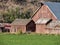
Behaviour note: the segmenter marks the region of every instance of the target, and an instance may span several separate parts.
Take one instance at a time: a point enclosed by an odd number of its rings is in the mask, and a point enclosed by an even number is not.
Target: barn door
[[[32,20],[26,27],[26,31],[35,32],[36,28],[36,26],[34,22]]]

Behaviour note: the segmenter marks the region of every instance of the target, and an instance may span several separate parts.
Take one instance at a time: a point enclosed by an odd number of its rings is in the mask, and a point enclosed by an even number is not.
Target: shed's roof
[[[44,2],[45,5],[47,5],[57,18],[59,21],[60,19],[60,3],[58,2]]]
[[[0,27],[11,26],[11,24],[9,23],[0,23]]]
[[[30,19],[16,19],[10,24],[13,25],[26,25],[32,20]]]
[[[41,18],[39,19],[34,23],[39,24],[45,24],[51,19],[45,18]]]

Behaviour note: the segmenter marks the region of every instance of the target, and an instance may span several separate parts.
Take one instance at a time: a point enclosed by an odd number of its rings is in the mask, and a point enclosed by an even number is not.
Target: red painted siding
[[[53,14],[51,12],[48,7],[49,6],[44,5],[38,10],[40,11],[36,11],[38,12],[31,18],[35,21],[36,21],[40,18],[44,17],[45,18],[50,18],[54,20],[57,20]]]
[[[15,33],[21,31],[23,32],[21,33],[25,33],[26,31],[26,26],[24,25],[14,25],[12,26],[11,27],[10,33],[11,31],[11,33]],[[15,30],[16,30],[16,31],[15,32]]]
[[[46,32],[45,27],[46,29],[46,25],[42,24],[37,24],[36,27],[36,33],[38,33],[45,34]]]

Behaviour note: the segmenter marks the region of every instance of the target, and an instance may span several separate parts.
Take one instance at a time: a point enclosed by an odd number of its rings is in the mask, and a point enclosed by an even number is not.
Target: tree
[[[31,17],[30,14],[31,13],[29,11],[24,12],[26,13],[21,13],[20,15],[20,9],[18,7],[14,9],[10,9],[9,8],[8,13],[3,13],[4,22],[10,23],[14,21],[16,18],[25,19],[25,18],[28,19]]]
[[[28,11],[26,11],[25,16],[25,18],[29,19],[31,16],[30,17],[30,12]]]
[[[16,19],[16,17],[17,19],[19,14],[20,16],[19,9],[20,8],[15,8],[15,10],[13,9],[8,9],[8,13],[3,13],[3,17],[5,21],[4,22],[10,23]]]

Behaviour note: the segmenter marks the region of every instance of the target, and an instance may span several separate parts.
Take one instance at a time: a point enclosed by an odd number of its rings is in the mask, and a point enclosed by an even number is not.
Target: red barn
[[[41,7],[37,9],[37,10],[34,15],[32,16],[32,19],[36,23],[36,33],[42,33],[43,34],[49,33],[51,31],[52,32],[52,34],[56,34],[56,33],[60,32],[60,29],[56,29],[54,27],[56,27],[57,24],[59,22],[60,25],[60,21],[57,20],[60,20],[60,3],[57,2],[44,2],[44,3],[41,3]],[[52,26],[52,21],[56,22],[57,21],[57,23],[53,23],[56,24],[55,26],[53,27],[54,29],[50,28],[50,25],[48,29],[47,26],[51,23]],[[60,28],[59,26],[58,28]],[[48,30],[51,29],[51,30]],[[54,32],[55,31],[55,33]],[[54,30],[54,31],[53,30]],[[55,30],[56,30],[56,31]],[[53,31],[53,32],[52,31]]]

